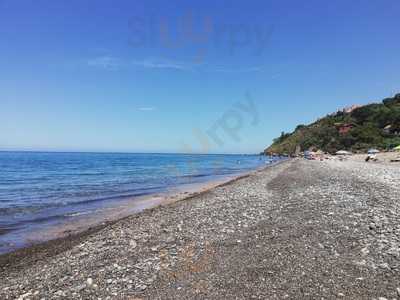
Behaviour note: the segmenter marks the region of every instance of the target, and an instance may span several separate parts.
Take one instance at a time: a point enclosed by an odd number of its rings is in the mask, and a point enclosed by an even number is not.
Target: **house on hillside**
[[[336,123],[334,124],[340,135],[342,135],[347,134],[353,127],[354,129],[354,124],[348,123]]]
[[[383,128],[383,132],[386,134],[400,135],[400,129],[390,124],[388,125]]]
[[[386,134],[391,134],[392,125],[390,124],[388,125],[383,128],[383,132]]]
[[[356,109],[362,107],[361,105],[351,105],[351,106],[343,108],[342,110],[344,114],[345,113],[348,114],[352,112]]]

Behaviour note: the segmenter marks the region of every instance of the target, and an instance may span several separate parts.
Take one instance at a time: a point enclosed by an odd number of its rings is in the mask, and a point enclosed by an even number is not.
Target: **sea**
[[[275,162],[281,159],[257,155],[158,154],[96,153],[0,152],[0,255],[28,245],[32,243],[30,238],[34,233],[68,222],[74,222],[74,218],[89,217],[129,199],[133,201],[142,196],[168,192],[171,188],[217,180],[247,172]]]

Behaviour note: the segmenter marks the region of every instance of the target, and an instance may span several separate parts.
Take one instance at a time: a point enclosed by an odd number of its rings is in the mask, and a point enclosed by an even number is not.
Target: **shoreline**
[[[112,214],[103,211],[90,215],[84,215],[57,225],[34,232],[33,242],[24,247],[15,249],[5,253],[0,254],[0,269],[12,266],[14,261],[23,259],[32,256],[33,260],[36,260],[35,256],[39,258],[49,254],[49,248],[54,248],[54,255],[67,250],[78,243],[84,238],[102,230],[113,224],[120,222],[131,217],[156,208],[163,207],[179,202],[191,199],[211,191],[216,188],[232,184],[241,179],[249,177],[253,174],[288,161],[284,159],[270,164],[261,166],[256,169],[232,175],[227,175],[220,179],[216,179],[200,183],[187,184],[184,186],[174,187],[164,192],[129,198],[120,202],[119,205],[111,208],[117,210]],[[127,209],[127,211],[122,211],[122,208]],[[85,219],[89,216],[90,220]]]
[[[400,217],[400,207],[398,202],[400,174],[397,165],[371,164],[350,158],[346,161],[335,160],[313,161],[294,159],[284,161],[270,168],[266,167],[191,197],[147,210],[64,239],[56,240],[1,257],[0,268],[0,298],[60,299],[246,299],[250,296],[255,299],[328,299],[335,298],[358,299],[396,299],[400,293]]]
[[[167,201],[167,197],[180,193],[191,193],[214,181],[219,181],[263,166],[268,157],[262,159],[257,155],[203,155],[124,154],[106,153],[102,154],[78,153],[46,153],[22,154],[18,152],[10,152],[0,157],[5,166],[1,171],[3,186],[0,192],[0,233],[0,255],[34,244],[86,229],[104,222],[111,221]],[[19,172],[20,167],[25,171]]]

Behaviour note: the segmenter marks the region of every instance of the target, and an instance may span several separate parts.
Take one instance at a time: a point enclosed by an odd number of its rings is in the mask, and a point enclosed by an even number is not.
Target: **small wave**
[[[54,221],[67,218],[64,214],[57,214],[55,215],[51,215],[29,219],[20,221],[19,224],[40,223],[44,223],[52,221]]]
[[[64,173],[63,176],[101,176],[108,175],[108,173],[104,172],[77,172],[75,173]]]
[[[152,192],[147,191],[140,191],[142,192],[136,191],[138,192],[123,194],[115,195],[111,196],[94,198],[90,199],[80,200],[82,201],[72,202],[68,204],[75,206],[79,206],[87,204],[89,204],[97,202],[101,202],[109,200],[115,200],[133,197],[145,196],[146,195],[152,194]]]
[[[86,215],[91,214],[95,211],[85,211],[83,212],[76,212],[63,215],[66,217],[76,217]]]
[[[0,216],[7,216],[19,214],[34,213],[38,211],[43,208],[36,206],[21,206],[15,207],[17,206],[12,206],[10,207],[6,207],[0,208]]]
[[[13,228],[5,227],[0,227],[0,236],[3,235],[4,235],[14,230]]]
[[[212,174],[195,174],[191,175],[187,175],[179,176],[182,178],[199,178],[203,177],[212,176]]]

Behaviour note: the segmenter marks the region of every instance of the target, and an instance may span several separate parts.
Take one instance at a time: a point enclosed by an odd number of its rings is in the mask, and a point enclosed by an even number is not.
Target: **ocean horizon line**
[[[146,152],[140,151],[136,152],[132,151],[100,151],[68,150],[8,150],[0,149],[0,153],[56,153],[75,154],[73,153],[82,154],[136,154],[153,155],[151,154],[158,155],[222,155],[220,156],[226,155],[230,155],[235,156],[239,155],[252,156],[256,156],[261,154],[259,153],[212,153],[196,152],[192,153],[178,152]]]

